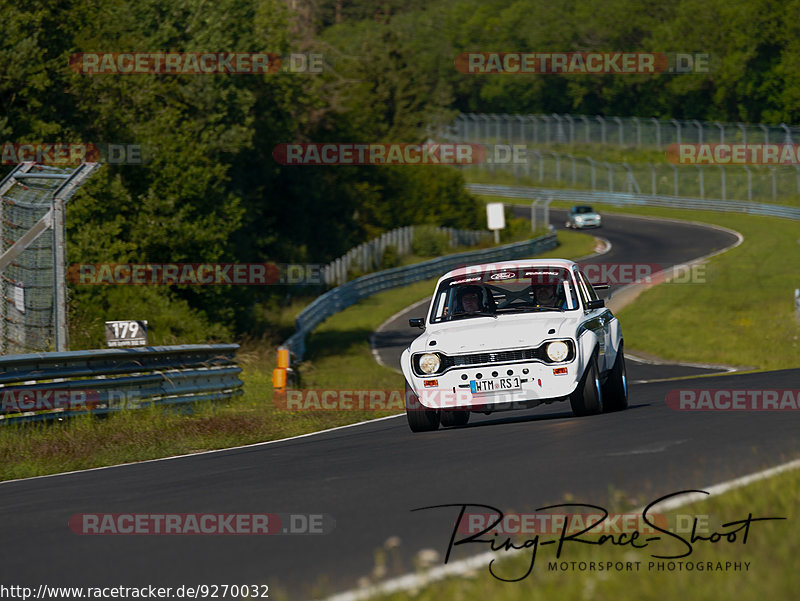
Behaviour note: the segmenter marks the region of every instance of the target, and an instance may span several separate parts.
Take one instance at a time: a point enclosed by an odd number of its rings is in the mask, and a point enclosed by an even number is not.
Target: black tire
[[[405,386],[405,399],[407,419],[409,424],[410,429],[414,432],[420,432],[437,430],[440,422],[440,410],[426,408],[421,404],[417,395],[406,381]]]
[[[578,416],[593,415],[601,412],[603,404],[602,392],[599,381],[599,374],[596,354],[593,354],[591,360],[574,392],[569,396],[570,404],[574,414]]]
[[[628,406],[628,389],[623,344],[621,343],[613,368],[609,373],[608,378],[602,388],[603,410],[607,412],[625,410]]]
[[[449,411],[441,410],[441,425],[446,427],[463,426],[467,424],[470,418],[470,411],[464,410],[455,410]]]

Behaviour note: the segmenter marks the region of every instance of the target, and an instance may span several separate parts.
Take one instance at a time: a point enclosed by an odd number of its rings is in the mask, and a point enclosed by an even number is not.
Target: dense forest
[[[379,1],[315,0],[36,0],[3,4],[0,10],[0,140],[7,142],[140,143],[149,159],[145,165],[107,165],[98,171],[68,206],[68,262],[325,262],[379,233],[396,226],[421,223],[474,228],[483,225],[479,203],[464,192],[459,171],[446,167],[304,167],[279,165],[271,155],[276,145],[293,142],[422,142],[429,126],[448,122],[459,112],[554,112],[777,123],[798,121],[800,113],[800,0],[713,0],[706,2],[589,1],[404,0]],[[263,333],[254,321],[256,307],[278,302],[287,292],[276,287],[74,287],[71,306],[77,322],[114,315],[137,316],[145,307],[153,322],[182,342]],[[454,57],[465,51],[591,51],[705,52],[715,59],[710,73],[687,75],[465,75],[454,68]],[[237,75],[80,74],[68,66],[74,53],[126,51],[318,53],[324,57],[323,72]]]

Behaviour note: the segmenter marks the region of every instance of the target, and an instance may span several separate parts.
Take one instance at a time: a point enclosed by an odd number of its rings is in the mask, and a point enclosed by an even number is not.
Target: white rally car
[[[405,377],[407,418],[411,429],[416,432],[437,429],[440,423],[445,426],[466,425],[471,412],[488,413],[568,400],[575,415],[583,415],[623,409],[629,404],[621,325],[574,262],[561,259],[537,259],[488,264],[456,269],[439,278],[426,318],[409,319],[409,325],[425,329],[402,354],[401,367]]]

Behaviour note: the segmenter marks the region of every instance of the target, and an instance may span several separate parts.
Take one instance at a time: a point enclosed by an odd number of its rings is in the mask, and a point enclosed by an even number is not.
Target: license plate
[[[496,392],[521,389],[521,382],[519,377],[506,377],[508,378],[503,378],[480,380],[474,380],[470,381],[470,388],[472,393]]]

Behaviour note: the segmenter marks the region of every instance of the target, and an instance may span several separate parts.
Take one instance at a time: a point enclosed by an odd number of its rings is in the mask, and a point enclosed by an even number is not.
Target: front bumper
[[[410,383],[419,398],[420,404],[431,409],[501,410],[503,405],[514,404],[522,404],[529,406],[561,399],[571,394],[577,386],[579,378],[577,361],[573,360],[565,364],[545,364],[538,362],[525,362],[497,365],[488,365],[459,368],[454,368],[439,376],[413,377]],[[470,380],[520,377],[521,381],[521,388],[516,390],[472,393],[470,389]],[[566,370],[566,373],[554,374],[554,370]]]
[[[599,219],[595,220],[578,222],[578,221],[573,222],[575,228],[579,229],[600,228],[603,222]]]

